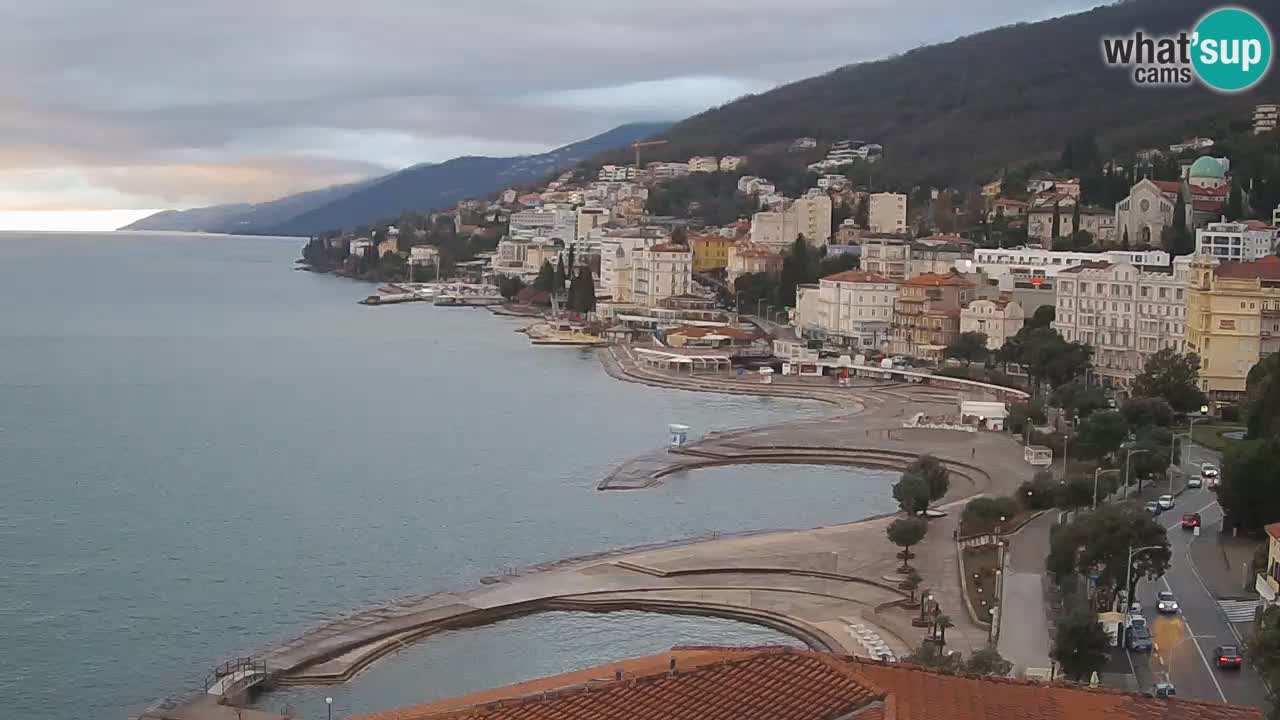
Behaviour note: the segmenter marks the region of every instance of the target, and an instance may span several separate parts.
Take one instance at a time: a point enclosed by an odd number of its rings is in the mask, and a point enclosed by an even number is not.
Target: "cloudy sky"
[[[697,0],[563,0],[558,3],[500,0],[471,3],[424,0],[0,0],[0,227],[115,226],[146,209],[257,201],[463,154],[508,155],[543,151],[634,120],[677,119],[738,96],[835,68],[1015,21],[1042,19],[1088,8],[1099,0]]]

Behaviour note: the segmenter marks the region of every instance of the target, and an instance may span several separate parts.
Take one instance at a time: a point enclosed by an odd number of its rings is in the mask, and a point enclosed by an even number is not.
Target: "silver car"
[[[1172,509],[1175,504],[1174,496],[1166,494],[1167,495],[1162,495],[1158,498],[1157,503],[1159,507],[1162,511]]]

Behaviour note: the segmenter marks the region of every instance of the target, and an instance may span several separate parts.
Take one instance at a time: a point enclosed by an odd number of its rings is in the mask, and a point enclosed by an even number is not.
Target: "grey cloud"
[[[491,149],[553,147],[630,120],[677,117],[729,99],[743,87],[763,88],[859,60],[874,58],[992,26],[1084,9],[1098,0],[978,0],[961,4],[942,0],[726,0],[634,2],[495,0],[483,3],[308,0],[124,0],[0,0],[0,100],[0,170],[81,168],[88,181],[141,198],[184,197],[183,203],[255,200],[348,175]],[[620,105],[547,102],[547,98],[581,97],[582,91],[637,85],[647,93]],[[664,82],[701,77],[706,97],[663,92]],[[362,138],[351,147],[314,148],[324,137]],[[245,185],[229,181],[240,164],[256,181]],[[151,182],[189,182],[191,191],[152,186]],[[376,145],[369,158],[351,156]],[[302,176],[316,170],[313,184]]]

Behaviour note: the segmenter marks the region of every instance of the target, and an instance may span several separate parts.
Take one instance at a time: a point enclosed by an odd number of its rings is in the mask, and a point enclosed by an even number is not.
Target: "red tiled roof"
[[[946,674],[910,665],[883,663],[789,648],[677,648],[669,652],[451,699],[360,716],[356,720],[785,720],[1097,720],[1263,720],[1261,708],[1179,699],[1159,699],[1113,690],[1038,684],[1021,680]]]
[[[881,284],[893,282],[890,280],[880,275],[864,271],[853,270],[837,273],[820,279],[835,282],[862,283],[872,283]]]
[[[1028,203],[1020,200],[1009,198],[1002,198],[995,201],[996,205],[1016,206],[1025,207],[1029,204]]]
[[[1180,699],[1159,699],[1111,690],[1045,685],[1009,679],[944,674],[910,665],[888,664],[854,659],[850,662],[863,674],[889,694],[887,720],[1036,720],[1262,720],[1261,708]]]
[[[1228,262],[1219,264],[1214,270],[1215,276],[1221,277],[1243,279],[1258,279],[1274,281],[1280,280],[1280,257],[1274,256],[1268,256],[1252,262]]]
[[[906,280],[904,284],[911,285],[938,286],[964,286],[971,287],[972,283],[955,273],[944,274],[932,273],[925,273]]]
[[[1181,192],[1183,184],[1179,181],[1168,181],[1152,180],[1151,182],[1157,186],[1162,191],[1166,193],[1175,194]]]
[[[1219,197],[1225,199],[1230,193],[1232,187],[1228,184],[1217,187],[1203,187],[1195,185],[1190,185],[1192,196]]]
[[[689,246],[671,243],[663,243],[652,246],[649,250],[653,252],[677,252],[681,253],[690,252]]]
[[[1265,526],[1266,532],[1273,538],[1280,540],[1280,523],[1272,523]]]
[[[836,720],[862,708],[872,708],[885,694],[840,657],[787,648],[762,648],[740,649],[716,648],[686,664],[681,649],[649,658],[675,659],[675,674],[665,664],[638,676],[627,671],[626,663],[596,669],[597,682],[582,678],[557,685],[529,688],[522,694],[476,693],[477,702],[465,705],[449,700],[360,716],[357,720],[652,720],[706,720],[710,718],[731,718],[735,720]],[[603,672],[615,668],[625,674],[619,681]]]
[[[1276,230],[1276,227],[1262,221],[1256,220],[1247,220],[1245,223],[1250,230],[1267,230],[1272,231]]]

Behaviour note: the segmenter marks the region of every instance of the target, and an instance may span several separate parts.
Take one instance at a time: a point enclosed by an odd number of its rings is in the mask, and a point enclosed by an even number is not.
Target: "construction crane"
[[[635,150],[635,166],[638,173],[641,169],[640,162],[640,148],[661,145],[669,143],[665,140],[651,140],[633,143],[632,146]]]

